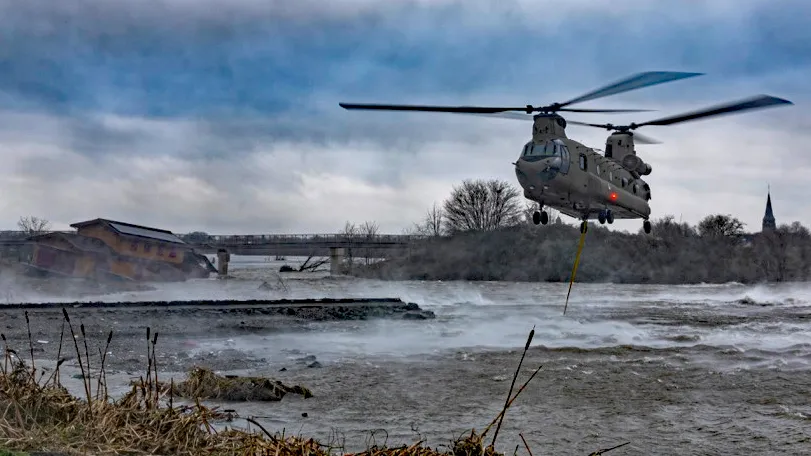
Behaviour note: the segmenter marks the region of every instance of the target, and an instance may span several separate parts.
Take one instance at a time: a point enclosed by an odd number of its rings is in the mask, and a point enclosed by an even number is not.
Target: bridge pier
[[[230,260],[230,255],[226,249],[219,249],[217,253],[217,261],[218,275],[222,278],[226,278],[228,273],[228,264]]]
[[[345,249],[341,247],[329,247],[330,269],[330,275],[339,275],[341,272],[341,267],[345,254]]]

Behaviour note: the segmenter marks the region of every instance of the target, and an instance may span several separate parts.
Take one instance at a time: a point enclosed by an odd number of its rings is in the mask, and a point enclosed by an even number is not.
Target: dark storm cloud
[[[696,8],[686,4],[664,9],[642,9],[615,16],[600,6],[567,18],[563,25],[531,11],[517,21],[520,1],[489,8],[485,26],[468,18],[484,3],[447,2],[431,9],[416,2],[386,2],[374,5],[356,1],[319,8],[315,2],[187,2],[113,3],[96,0],[56,2],[35,0],[5,4],[0,25],[5,40],[0,89],[16,99],[19,107],[36,107],[62,113],[85,111],[149,117],[305,117],[313,115],[330,118],[342,115],[335,104],[340,98],[387,99],[401,102],[485,98],[495,88],[511,87],[506,101],[542,103],[565,91],[572,95],[631,72],[651,68],[700,70],[728,77],[767,74],[811,63],[811,31],[804,21],[811,9],[807,2],[739,3],[740,13],[726,18],[718,14],[696,15],[688,23],[684,14]],[[313,136],[323,134],[311,126]]]
[[[658,204],[682,205],[672,190],[696,181],[711,186],[722,157],[762,155],[762,146],[748,150],[739,128],[757,129],[752,138],[782,137],[768,164],[779,171],[785,151],[806,140],[800,135],[811,117],[800,102],[811,98],[807,82],[811,61],[810,3],[803,1],[739,1],[654,3],[639,0],[546,2],[520,1],[304,1],[170,0],[146,2],[0,0],[0,101],[3,107],[0,147],[15,157],[2,188],[52,218],[76,218],[77,211],[127,213],[138,220],[174,220],[178,224],[249,225],[258,230],[284,230],[299,225],[338,226],[344,218],[377,218],[386,226],[406,226],[457,180],[468,177],[512,177],[510,163],[528,137],[531,124],[451,115],[349,112],[337,107],[339,101],[410,103],[538,105],[567,99],[639,70],[706,71],[706,76],[587,103],[582,107],[640,107],[671,112],[763,92],[792,99],[799,105],[778,113],[696,127],[673,127],[647,132],[668,142],[651,152]],[[606,132],[572,126],[570,134],[595,147],[604,142]],[[687,164],[696,169],[683,184],[676,177]],[[614,123],[651,118],[645,115],[610,117]],[[793,157],[792,168],[811,167],[811,159]],[[707,148],[712,148],[717,161],[702,165]],[[605,116],[583,116],[578,119],[606,121]],[[751,162],[740,173],[751,176]]]

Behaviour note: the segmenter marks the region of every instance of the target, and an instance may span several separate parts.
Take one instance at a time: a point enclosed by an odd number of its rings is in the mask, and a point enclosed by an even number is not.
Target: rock
[[[307,365],[308,368],[320,368],[323,366],[317,361],[315,361]]]
[[[307,355],[307,356],[297,359],[296,361],[300,363],[308,363],[316,361],[316,356],[314,355]]]
[[[410,311],[403,314],[402,318],[409,320],[424,320],[431,319],[435,318],[435,314],[431,311]]]
[[[279,272],[294,272],[295,270],[291,266],[287,265],[282,265],[279,270]]]

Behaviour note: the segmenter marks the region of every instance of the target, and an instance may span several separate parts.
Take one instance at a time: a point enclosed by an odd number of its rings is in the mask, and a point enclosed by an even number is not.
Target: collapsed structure
[[[160,281],[181,281],[191,278],[208,277],[209,273],[217,271],[206,257],[196,252],[186,243],[170,231],[98,218],[93,220],[71,224],[76,232],[50,232],[30,237],[20,252],[21,263],[31,272],[41,274],[54,274],[62,276],[97,280]]]

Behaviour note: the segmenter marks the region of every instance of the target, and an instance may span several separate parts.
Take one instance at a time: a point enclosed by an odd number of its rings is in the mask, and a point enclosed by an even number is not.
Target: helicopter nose
[[[516,173],[520,183],[524,180],[528,182],[535,179],[539,179],[546,182],[555,178],[560,170],[560,157],[551,157],[546,159],[534,161],[519,159],[516,163]]]

